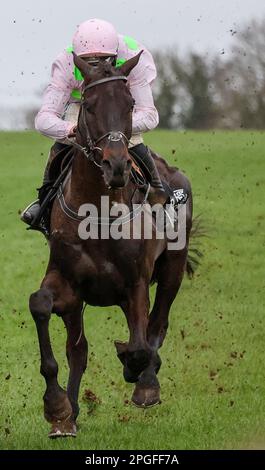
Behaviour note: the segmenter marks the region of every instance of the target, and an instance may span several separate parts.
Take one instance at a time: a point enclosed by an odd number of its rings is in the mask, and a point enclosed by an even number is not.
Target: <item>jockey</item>
[[[130,150],[140,166],[147,168],[150,178],[150,185],[158,195],[165,194],[163,188],[160,177],[150,151],[143,143],[142,133],[154,129],[158,124],[159,120],[158,113],[154,104],[151,87],[152,83],[156,77],[156,68],[151,53],[144,47],[131,37],[118,34],[110,23],[99,19],[91,19],[80,24],[74,36],[72,45],[59,54],[52,66],[50,83],[45,91],[41,108],[35,119],[35,128],[42,134],[55,140],[58,149],[71,145],[71,139],[75,138],[75,134],[78,116],[83,80],[81,73],[74,64],[72,52],[86,60],[90,64],[96,66],[102,60],[110,62],[114,66],[118,67],[142,50],[143,52],[137,65],[130,73],[128,77],[128,84],[135,103],[132,119],[132,136],[130,142]],[[40,211],[40,201],[37,200],[26,208],[20,218],[29,225]],[[51,156],[49,157],[44,177],[42,189],[47,186],[48,170]]]

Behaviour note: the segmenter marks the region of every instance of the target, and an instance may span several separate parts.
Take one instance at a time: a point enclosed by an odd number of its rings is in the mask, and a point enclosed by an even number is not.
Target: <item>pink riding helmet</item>
[[[74,36],[73,41],[73,49],[76,54],[80,56],[90,54],[103,54],[107,56],[117,55],[118,43],[118,35],[115,29],[112,24],[106,21],[99,19],[90,19],[80,24]]]

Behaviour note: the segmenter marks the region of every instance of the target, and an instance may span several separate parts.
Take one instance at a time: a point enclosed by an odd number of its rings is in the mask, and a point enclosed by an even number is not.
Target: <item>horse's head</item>
[[[84,77],[84,83],[83,94],[78,122],[77,137],[77,142],[83,146],[91,148],[91,144],[97,149],[104,176],[105,182],[110,188],[118,188],[123,187],[127,184],[132,166],[132,162],[128,150],[128,144],[132,131],[132,114],[134,102],[126,82],[126,77],[137,64],[142,52],[125,62],[121,67],[117,68],[106,62],[101,63],[96,67],[88,64],[85,60],[79,57],[74,54],[74,62]]]

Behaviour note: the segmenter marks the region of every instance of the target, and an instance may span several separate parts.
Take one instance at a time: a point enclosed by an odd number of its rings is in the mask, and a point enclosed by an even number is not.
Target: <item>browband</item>
[[[122,75],[120,76],[116,76],[104,78],[91,83],[91,84],[86,85],[83,90],[84,93],[87,89],[88,89],[101,84],[112,81],[119,80],[127,81],[128,80],[126,76],[122,76]]]

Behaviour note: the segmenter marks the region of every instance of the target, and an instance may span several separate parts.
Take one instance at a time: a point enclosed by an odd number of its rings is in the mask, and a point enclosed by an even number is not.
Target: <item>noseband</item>
[[[103,152],[102,148],[98,145],[103,139],[108,138],[108,140],[112,142],[116,142],[123,141],[123,143],[128,145],[129,141],[125,134],[120,131],[110,131],[101,136],[94,141],[91,139],[87,123],[85,119],[82,120],[84,124],[86,132],[86,145],[82,146],[76,142],[71,142],[73,146],[79,149],[86,156],[88,160],[92,161],[96,166],[101,167],[100,163],[97,163],[94,157],[94,152],[97,150]],[[89,89],[95,86],[103,84],[109,82],[118,80],[127,81],[127,77],[121,75],[119,76],[107,77],[96,81],[92,83],[85,86],[82,92],[81,105],[81,115],[83,118],[83,105],[85,104],[84,93]]]

